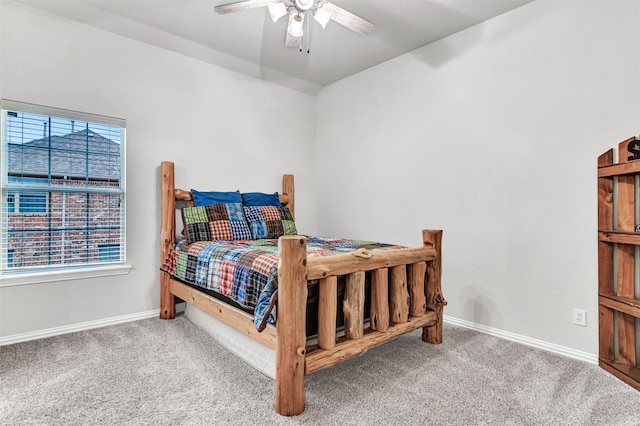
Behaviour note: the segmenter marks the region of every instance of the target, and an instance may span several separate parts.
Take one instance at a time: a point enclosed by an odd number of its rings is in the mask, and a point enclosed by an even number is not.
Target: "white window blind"
[[[0,168],[2,192],[1,218],[0,267],[4,276],[20,272],[41,272],[55,269],[82,268],[108,264],[125,264],[125,181],[124,177],[125,141],[125,120],[11,101],[1,100],[0,104],[1,116],[1,139]]]

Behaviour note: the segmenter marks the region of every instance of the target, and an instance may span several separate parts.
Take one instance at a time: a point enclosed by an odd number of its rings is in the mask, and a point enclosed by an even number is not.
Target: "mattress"
[[[181,240],[169,250],[161,269],[181,281],[216,293],[230,299],[246,310],[254,312],[254,323],[259,330],[263,329],[267,322],[275,322],[271,314],[277,289],[278,239],[263,239],[257,240],[223,241],[197,242],[190,245]],[[373,250],[381,250],[406,248],[402,246],[368,241],[346,239],[311,237],[307,236],[307,256],[330,256],[346,253],[360,249]]]

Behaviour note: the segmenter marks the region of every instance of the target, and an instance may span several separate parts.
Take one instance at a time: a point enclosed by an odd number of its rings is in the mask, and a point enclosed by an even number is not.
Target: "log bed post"
[[[175,213],[176,209],[175,194],[174,171],[174,162],[161,162],[161,261],[161,265],[164,260],[168,251],[173,245],[175,241]],[[170,275],[162,270],[160,273],[160,306],[160,319],[171,319],[175,318],[175,299],[170,290]]]
[[[441,283],[442,261],[442,230],[423,230],[423,245],[432,247],[436,250],[437,258],[427,263],[425,288],[427,308],[434,311],[437,316],[436,323],[432,326],[423,328],[422,340],[428,343],[435,344],[440,344],[443,340],[443,308],[447,303],[442,294]]]
[[[294,175],[290,174],[284,174],[282,182],[282,195],[286,205],[289,209],[291,213],[293,218],[295,219],[295,203],[294,198],[295,190],[294,179]]]
[[[306,326],[307,278],[306,238],[298,236],[284,236],[279,238],[278,249],[280,258],[278,268],[278,291],[276,356],[275,411],[281,415],[293,416],[303,413],[305,405],[305,390],[304,386],[306,343]]]

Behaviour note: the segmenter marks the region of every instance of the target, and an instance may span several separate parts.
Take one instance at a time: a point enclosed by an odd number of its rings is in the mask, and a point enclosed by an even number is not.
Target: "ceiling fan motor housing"
[[[297,9],[301,11],[305,11],[310,9],[314,6],[315,0],[295,0],[295,4]]]

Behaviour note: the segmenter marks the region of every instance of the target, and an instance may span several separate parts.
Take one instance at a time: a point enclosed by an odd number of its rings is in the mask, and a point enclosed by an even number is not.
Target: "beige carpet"
[[[468,425],[489,424],[506,425],[640,425],[640,393],[595,366],[454,326],[445,325],[445,344],[434,346],[423,344],[419,332],[402,337],[345,363],[306,378],[307,406],[303,414],[294,418],[279,417],[273,410],[274,386],[272,380],[256,372],[223,348],[183,317],[170,321],[151,319],[35,341],[0,347],[0,425],[215,425],[226,424],[343,425],[377,424],[386,425],[445,424]]]

